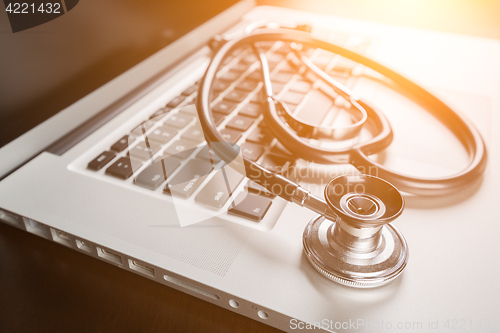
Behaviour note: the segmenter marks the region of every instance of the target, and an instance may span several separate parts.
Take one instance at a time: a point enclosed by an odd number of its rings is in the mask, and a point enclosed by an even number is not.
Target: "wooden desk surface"
[[[85,255],[63,246],[9,226],[0,222],[0,332],[178,332],[282,332],[273,328],[199,299]]]

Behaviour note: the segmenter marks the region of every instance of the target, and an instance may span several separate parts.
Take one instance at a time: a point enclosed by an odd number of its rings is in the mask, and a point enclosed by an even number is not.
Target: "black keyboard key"
[[[284,56],[289,55],[287,54],[291,53],[291,50],[289,46],[285,44],[281,44],[279,48],[274,51],[276,53],[280,54]]]
[[[150,129],[155,125],[155,120],[149,119],[143,122],[139,125],[132,131],[134,135],[138,135],[139,136],[146,132]]]
[[[128,135],[128,146],[131,146],[133,142],[140,138],[144,138],[144,134],[146,131],[144,127],[140,124],[131,131]]]
[[[193,103],[188,103],[188,104],[180,109],[179,112],[186,114],[193,115],[193,116],[197,116],[198,114],[196,107]]]
[[[185,96],[180,95],[171,100],[166,106],[172,108],[174,108],[181,104],[185,99],[187,97]]]
[[[161,161],[158,161],[145,168],[137,177],[135,181],[136,184],[142,187],[153,190],[159,187],[166,179]]]
[[[181,129],[188,125],[194,118],[193,116],[183,113],[179,113],[169,117],[165,122],[164,125],[166,125]]]
[[[219,79],[224,81],[233,82],[237,80],[241,74],[240,72],[232,71],[230,70],[222,75]]]
[[[217,81],[213,83],[212,87],[214,91],[220,92],[226,90],[227,88],[230,84],[229,82],[219,81]]]
[[[317,54],[315,59],[313,61],[314,64],[318,67],[323,70],[327,67],[332,60],[334,56],[333,54],[324,52],[320,52],[320,54]]]
[[[280,62],[278,61],[268,61],[268,66],[270,71],[272,71],[277,67]]]
[[[209,100],[211,104],[215,99],[217,99],[218,98],[221,93],[222,92],[216,91],[212,91],[209,96]]]
[[[280,73],[281,72],[291,73],[294,74],[298,72],[298,68],[297,67],[293,65],[288,62],[284,63],[280,69]]]
[[[246,97],[248,95],[246,92],[239,90],[237,90],[235,89],[226,94],[225,98],[223,99],[232,102],[239,103],[243,101]]]
[[[129,156],[133,159],[144,161],[149,159],[160,150],[161,146],[158,144],[154,142],[150,141],[146,142],[142,141],[143,142],[140,142],[132,148],[131,148],[129,152]]]
[[[246,142],[242,144],[241,144],[240,148],[243,155],[245,157],[253,161],[254,161],[258,160],[260,156],[264,153],[264,147],[261,146],[256,144]]]
[[[272,82],[272,88],[273,94],[277,94],[284,88],[284,84],[278,83],[276,82]]]
[[[310,83],[306,81],[299,80],[299,81],[294,82],[290,88],[291,91],[300,92],[298,93],[306,94],[312,87],[311,83]]]
[[[181,94],[185,96],[188,96],[192,94],[198,90],[198,86],[195,84],[193,85],[192,85],[183,91]]]
[[[162,157],[158,159],[155,163],[162,161],[161,162],[163,165],[163,170],[166,177],[168,179],[180,165],[181,162],[177,159],[169,157]]]
[[[351,71],[357,66],[357,62],[354,61],[343,57],[342,57],[335,63],[335,67],[334,68],[339,70],[340,71],[346,71],[350,72]]]
[[[261,90],[253,96],[250,101],[250,102],[254,103],[261,104],[265,102],[266,102],[266,98],[263,91]]]
[[[257,56],[253,53],[251,53],[247,55],[242,59],[242,62],[244,62],[248,64],[251,64],[257,61],[259,61],[258,60]]]
[[[217,172],[214,176],[203,188],[198,194],[195,199],[195,201],[215,208],[221,208],[225,204],[244,177],[244,176],[231,167],[226,165],[219,170]]]
[[[194,150],[197,146],[194,142],[183,139],[179,139],[181,140],[177,140],[170,145],[163,153],[163,157],[168,157],[172,156],[181,159],[186,159]]]
[[[167,180],[181,164],[181,162],[175,158],[167,157],[165,157],[161,159],[161,163],[163,164],[163,171]],[[158,162],[160,161],[159,159]]]
[[[102,153],[88,164],[88,168],[96,171],[99,170],[107,164],[117,156],[113,153],[108,151],[106,151]]]
[[[135,141],[136,137],[137,136],[132,136],[126,135],[124,136],[111,146],[111,149],[116,152],[120,152],[124,150],[129,146],[129,140],[133,140],[130,143],[132,143]]]
[[[220,133],[223,139],[227,142],[236,143],[241,137],[241,132],[235,130],[229,129],[224,129],[220,131]]]
[[[241,72],[245,72],[249,67],[251,65],[245,62],[239,62],[231,67],[231,70],[234,71]]]
[[[307,119],[308,122],[312,124],[320,124],[323,120],[333,105],[332,99],[328,96],[320,91],[312,90],[309,94],[308,98],[303,105],[302,109],[299,110],[296,116],[300,119]]]
[[[260,69],[257,70],[249,74],[246,78],[247,79],[255,81],[262,81],[263,79],[262,74]]]
[[[152,164],[144,169],[135,180],[136,184],[142,187],[150,189],[155,189],[159,187],[180,165],[180,161],[174,158],[164,158],[156,161]]]
[[[153,120],[157,121],[161,119],[172,110],[172,109],[168,107],[165,107],[158,110],[150,116],[150,119],[155,119]]]
[[[221,160],[221,158],[217,155],[210,149],[208,145],[206,146],[204,146],[196,156],[196,158],[208,161],[212,161],[214,165],[219,163]]]
[[[178,132],[176,129],[166,126],[161,126],[163,127],[159,127],[152,131],[153,132],[148,135],[149,140],[157,142],[161,144],[165,144],[169,142]]]
[[[240,54],[244,49],[242,48],[238,48],[234,50],[231,54],[232,56],[236,56]]]
[[[213,107],[212,111],[215,112],[221,113],[225,115],[227,115],[231,113],[237,105],[237,104],[232,102],[226,101],[222,101]]]
[[[247,80],[245,80],[241,82],[237,85],[237,89],[239,89],[243,91],[251,92],[252,91],[257,87],[258,83],[258,81],[245,79]]]
[[[123,179],[126,179],[133,175],[133,164],[136,169],[138,169],[141,164],[139,161],[133,160],[127,157],[122,157],[109,167],[107,168],[106,173],[113,176]]]
[[[223,59],[222,63],[223,65],[227,65],[229,63],[233,60],[234,60],[235,57],[233,56],[227,56]]]
[[[187,198],[191,196],[201,184],[209,173],[213,170],[211,163],[209,162],[195,159],[188,161],[188,162],[172,179],[167,182],[164,192],[178,197]]]
[[[254,103],[249,103],[242,107],[242,108],[239,112],[239,114],[250,117],[256,118],[262,114],[262,106],[258,104]]]
[[[258,221],[262,220],[269,209],[272,203],[270,199],[255,195],[249,193],[249,194],[240,193],[236,199],[234,204],[228,209],[229,214],[240,216],[254,221]]]
[[[186,139],[192,141],[197,144],[198,144],[204,141],[205,139],[204,133],[199,123],[196,123],[189,128],[182,134],[181,138]]]
[[[325,70],[328,65],[329,64],[331,60],[326,58],[321,58],[313,60],[313,62],[316,66],[322,70]]]
[[[247,142],[248,141],[256,143],[263,145],[267,145],[271,142],[273,138],[272,133],[268,130],[264,128],[260,127],[254,129],[247,138]]]
[[[266,53],[266,57],[269,63],[270,62],[276,62],[278,63],[284,59],[284,58],[283,54],[275,53],[268,53],[267,55]]]
[[[249,180],[246,185],[247,190],[252,193],[270,198],[274,198],[276,196],[264,187],[253,181]]]
[[[292,166],[293,162],[289,157],[287,157],[271,154],[267,154],[263,159],[260,164],[265,168],[273,172],[278,173],[283,173],[285,172]]]
[[[289,91],[282,96],[282,100],[287,104],[292,104],[296,105],[300,103],[304,97],[306,95],[302,94],[303,93]]]
[[[272,76],[272,81],[275,82],[286,84],[287,83],[290,81],[293,75],[294,74],[283,72],[278,72]]]
[[[225,116],[221,114],[217,113],[213,113],[212,116],[213,121],[216,126],[219,126],[225,118]]]
[[[271,149],[271,153],[276,154],[287,156],[290,158],[292,158],[293,154],[278,141]]]
[[[255,119],[243,116],[238,115],[230,120],[227,124],[226,127],[238,130],[239,131],[245,131],[253,124],[254,120]]]

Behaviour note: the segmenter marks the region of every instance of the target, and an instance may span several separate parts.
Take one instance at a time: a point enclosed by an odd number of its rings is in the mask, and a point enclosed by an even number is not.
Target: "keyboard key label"
[[[173,202],[175,210],[180,226],[187,226],[206,221],[225,214],[245,199],[248,191],[243,180],[246,176],[243,155],[256,160],[262,153],[261,145],[246,143],[244,149],[235,143],[241,138],[241,130],[245,130],[254,122],[254,118],[243,116],[236,116],[233,127],[220,130],[225,142],[213,142],[208,146],[203,143],[204,135],[195,114],[183,112],[187,109],[192,110],[193,106],[178,109],[174,110],[159,123],[149,127],[144,124],[137,127],[116,142],[113,148],[114,152],[104,152],[89,163],[89,168],[96,170],[105,167],[106,174],[125,180],[131,178],[137,186],[164,194]],[[233,211],[234,215],[256,220],[262,215],[259,197],[241,208],[252,206],[251,213]],[[227,156],[232,149],[234,158],[228,162],[218,156],[217,152],[221,152],[220,156]],[[172,214],[171,205],[165,212],[165,218]],[[116,158],[116,153],[127,156]]]
[[[122,158],[108,168],[106,173],[126,180],[133,175],[135,184],[146,189],[161,191],[172,200],[178,220],[181,226],[187,226],[206,221],[226,213],[229,208],[245,198],[248,192],[243,181],[245,174],[242,152],[239,146],[230,142],[223,142],[211,143],[210,150],[206,144],[197,143],[203,140],[203,134],[197,123],[183,130],[180,139],[164,142],[163,137],[174,135],[182,129],[171,127],[170,120],[176,121],[188,115],[180,111],[170,115],[161,126],[142,133],[136,129],[139,142],[131,146],[128,156],[139,161],[138,167],[127,158]],[[235,158],[227,163],[217,156],[216,151],[226,151],[230,149],[235,150]],[[226,129],[230,141],[235,141],[241,137],[241,132],[231,129]],[[165,211],[166,217],[173,212]],[[140,162],[146,164],[143,169]],[[189,121],[193,120],[190,115]]]
[[[226,213],[229,208],[244,199],[248,192],[242,181],[245,176],[245,172],[241,150],[237,145],[224,142],[211,144],[212,150],[223,149],[236,149],[240,152],[235,159],[228,164],[219,159],[215,160],[208,158],[208,146],[198,147],[199,152],[194,159],[189,160],[179,172],[175,174],[171,181],[167,181],[167,185],[164,192],[171,196],[180,225],[187,226],[208,220]],[[223,147],[216,147],[216,145],[226,145]]]

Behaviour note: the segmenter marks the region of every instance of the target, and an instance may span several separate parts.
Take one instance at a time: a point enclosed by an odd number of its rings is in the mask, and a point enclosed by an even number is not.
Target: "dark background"
[[[7,14],[0,4],[0,97],[0,148],[22,134],[83,97],[214,16],[238,0],[219,0],[215,1],[195,0],[85,0],[79,2],[75,8],[50,22],[16,33],[12,33]]]

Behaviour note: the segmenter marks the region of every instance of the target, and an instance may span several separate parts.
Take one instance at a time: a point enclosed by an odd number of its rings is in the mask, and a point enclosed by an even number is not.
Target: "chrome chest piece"
[[[406,265],[408,258],[408,250],[406,241],[398,230],[388,223],[400,216],[403,210],[404,202],[402,195],[393,185],[377,177],[366,175],[350,175],[334,178],[325,189],[325,197],[328,204],[338,217],[335,222],[322,216],[315,217],[307,226],[303,235],[304,250],[310,263],[323,275],[329,279],[341,284],[353,287],[366,288],[381,286],[389,282],[401,274]]]

